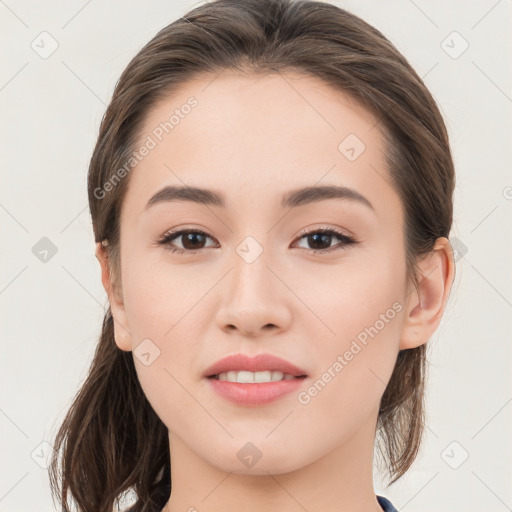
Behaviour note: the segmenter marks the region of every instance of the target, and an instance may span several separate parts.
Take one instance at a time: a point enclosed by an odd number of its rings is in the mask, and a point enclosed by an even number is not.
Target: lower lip
[[[238,383],[218,380],[214,378],[207,378],[214,390],[220,395],[229,401],[239,405],[244,405],[248,406],[261,405],[272,402],[283,396],[296,390],[301,387],[306,377],[263,383]]]

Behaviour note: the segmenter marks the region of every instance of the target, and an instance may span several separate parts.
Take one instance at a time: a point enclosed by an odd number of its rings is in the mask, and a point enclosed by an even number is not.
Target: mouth
[[[244,383],[257,383],[274,382],[284,380],[291,380],[299,378],[303,378],[307,376],[307,372],[287,360],[272,354],[264,353],[260,353],[253,357],[243,353],[232,354],[216,362],[204,371],[202,376],[211,379],[233,382]]]
[[[236,353],[219,360],[204,371],[202,375],[208,383],[213,391],[223,398],[239,406],[261,406],[268,404],[288,395],[304,386],[304,383],[308,376],[305,371],[289,361],[273,354],[261,353],[253,357],[243,353]]]
[[[280,371],[259,371],[255,372],[245,371],[228,371],[217,374],[209,375],[206,380],[216,394],[239,407],[261,407],[276,401],[294,392],[298,392],[304,385],[307,375],[296,375],[286,374]]]
[[[206,378],[211,379],[228,382],[244,384],[256,384],[276,382],[290,380],[297,380],[306,378],[308,375],[294,375],[278,371],[260,371],[254,372],[241,370],[237,371],[229,371],[211,375]]]

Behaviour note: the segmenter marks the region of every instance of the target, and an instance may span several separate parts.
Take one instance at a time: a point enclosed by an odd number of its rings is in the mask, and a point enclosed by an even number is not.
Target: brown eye
[[[352,246],[358,243],[356,240],[332,228],[308,231],[302,231],[299,240],[306,239],[306,243],[312,247],[310,248],[306,248],[307,251],[313,253],[324,253],[348,246]],[[330,247],[332,241],[337,238],[340,242],[336,246]]]
[[[162,239],[158,241],[158,245],[164,245],[166,249],[172,252],[184,253],[185,252],[193,252],[205,248],[205,243],[208,238],[212,238],[205,232],[198,230],[183,230],[176,232],[167,234]],[[172,244],[175,240],[182,243],[182,247],[176,247]]]
[[[310,248],[304,248],[311,253],[326,253],[359,243],[352,238],[332,228],[307,231],[302,231],[299,240],[305,239]],[[182,230],[176,232],[166,233],[156,244],[161,245],[171,252],[182,253],[192,253],[212,246],[206,246],[207,239],[214,239],[205,232],[200,230]],[[339,243],[331,248],[333,240],[338,239]],[[175,245],[181,242],[181,247]]]

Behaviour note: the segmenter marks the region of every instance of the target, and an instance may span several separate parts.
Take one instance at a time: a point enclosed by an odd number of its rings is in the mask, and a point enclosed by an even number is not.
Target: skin
[[[172,495],[164,510],[168,512],[195,510],[211,512],[242,509],[246,512],[283,511],[381,512],[372,484],[373,450],[379,403],[390,377],[399,351],[427,343],[441,321],[454,276],[454,262],[448,239],[439,238],[432,253],[420,262],[420,294],[406,278],[402,202],[390,184],[384,160],[385,148],[376,119],[360,105],[316,78],[291,73],[254,76],[225,71],[218,76],[207,75],[191,80],[149,112],[140,141],[193,95],[199,103],[131,172],[121,212],[121,283],[112,283],[107,255],[99,243],[96,251],[115,322],[115,342],[121,350],[132,351],[148,337],[161,353],[148,367],[134,356],[137,373],[148,400],[168,428],[171,451]],[[268,352],[289,360],[308,373],[302,392],[314,384],[366,327],[373,325],[396,302],[402,308],[324,388],[306,404],[300,404],[294,392],[264,406],[248,407],[232,404],[215,393],[201,374],[207,367],[224,356],[240,352],[251,355]],[[330,199],[284,211],[280,205],[281,194],[297,187],[333,184],[354,188],[371,202],[373,210],[354,200]],[[209,188],[225,194],[226,208],[182,202],[159,203],[144,212],[146,201],[164,185],[185,185]],[[196,254],[175,254],[154,243],[172,228],[200,229],[210,234]],[[354,246],[344,247],[336,236],[319,247],[337,247],[330,253],[309,254],[306,249],[317,248],[300,231],[305,227],[312,233],[326,227],[336,228],[360,242]],[[352,163],[337,148],[349,133],[356,134],[367,149]],[[249,265],[235,250],[246,236],[252,236],[264,251]],[[239,460],[236,453],[250,441],[263,455],[250,469]],[[183,235],[172,242],[176,248],[186,246]]]

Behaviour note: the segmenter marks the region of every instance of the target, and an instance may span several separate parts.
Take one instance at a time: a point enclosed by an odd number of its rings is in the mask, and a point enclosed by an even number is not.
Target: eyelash
[[[350,247],[356,245],[358,242],[353,238],[333,228],[327,228],[323,229],[315,229],[311,230],[303,229],[299,234],[296,240],[300,240],[306,236],[322,233],[320,234],[334,235],[340,239],[341,243],[333,247],[326,249],[305,249],[308,254],[329,253],[338,249]],[[173,232],[169,232],[162,236],[156,243],[157,245],[162,246],[167,250],[173,253],[183,254],[184,253],[193,254],[203,249],[189,250],[185,250],[180,248],[172,247],[169,243],[182,235],[190,233],[199,234],[214,239],[207,233],[198,229],[189,229]]]

